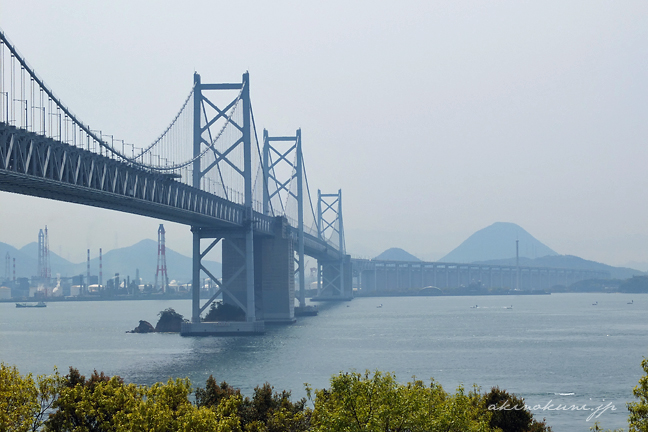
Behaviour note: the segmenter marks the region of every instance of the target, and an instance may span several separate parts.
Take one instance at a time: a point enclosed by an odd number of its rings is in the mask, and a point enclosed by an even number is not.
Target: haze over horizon
[[[648,131],[648,5],[644,2],[550,1],[530,5],[506,0],[497,4],[412,1],[403,3],[334,1],[318,4],[279,1],[218,4],[199,0],[188,5],[169,1],[57,2],[0,0],[0,27],[45,82],[78,117],[95,129],[141,146],[154,140],[173,118],[191,88],[193,71],[201,73],[204,82],[239,82],[243,72],[250,70],[252,100],[257,127],[275,134],[289,134],[301,126],[305,161],[312,193],[342,190],[347,252],[360,256],[375,256],[389,247],[399,247],[425,260],[438,260],[475,232],[496,222],[515,222],[556,252],[617,266],[648,262],[648,203],[642,197],[648,183],[643,167],[648,155],[644,141]],[[49,226],[51,250],[74,262],[83,262],[87,248],[108,250],[133,244],[145,238],[156,240],[158,223],[165,223],[168,247],[188,256],[191,252],[190,227],[122,213],[0,192],[0,240],[19,248],[37,239],[38,229]]]

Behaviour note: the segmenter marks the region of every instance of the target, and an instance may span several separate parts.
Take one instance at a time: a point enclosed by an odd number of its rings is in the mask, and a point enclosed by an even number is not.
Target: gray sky
[[[476,231],[497,221],[516,222],[555,251],[620,266],[632,260],[648,263],[648,176],[646,172],[648,125],[648,2],[642,1],[443,1],[291,1],[78,1],[0,0],[0,26],[35,70],[80,119],[94,128],[141,146],[150,143],[171,121],[191,88],[194,69],[208,82],[240,81],[242,72],[250,71],[252,101],[258,128],[268,128],[271,134],[286,134],[302,127],[304,154],[311,188],[333,193],[342,187],[348,253],[371,257],[394,245],[428,260],[439,259]],[[107,250],[157,236],[157,220],[0,192],[0,240],[19,247],[37,239],[38,228],[49,225],[51,250],[74,261],[83,261],[86,248]],[[188,227],[166,223],[168,247],[189,255],[192,242]]]

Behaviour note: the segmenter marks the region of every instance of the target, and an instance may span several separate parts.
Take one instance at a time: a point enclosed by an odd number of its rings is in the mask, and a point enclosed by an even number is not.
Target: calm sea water
[[[627,427],[625,402],[633,400],[632,389],[642,374],[640,363],[643,356],[648,356],[648,295],[598,294],[556,294],[544,296],[434,297],[360,298],[347,303],[323,304],[318,317],[304,317],[291,326],[268,327],[264,336],[219,338],[209,337],[184,338],[174,334],[125,334],[143,319],[155,324],[158,311],[171,307],[186,316],[190,315],[190,301],[129,301],[50,303],[47,308],[17,309],[13,303],[0,303],[0,361],[17,366],[22,373],[51,373],[55,364],[64,374],[71,365],[88,375],[93,369],[122,376],[126,381],[149,385],[173,377],[189,377],[195,386],[203,386],[209,375],[241,388],[248,396],[255,386],[267,381],[279,389],[290,389],[295,397],[303,397],[305,381],[317,388],[327,387],[330,376],[341,371],[375,369],[393,372],[402,383],[414,376],[426,380],[432,377],[450,391],[462,383],[467,387],[477,384],[484,390],[498,386],[525,398],[529,405],[563,404],[595,407],[612,403],[617,411],[606,410],[598,419],[605,428]],[[546,418],[555,431],[588,431],[594,420],[586,421],[591,412],[538,411],[534,415]]]

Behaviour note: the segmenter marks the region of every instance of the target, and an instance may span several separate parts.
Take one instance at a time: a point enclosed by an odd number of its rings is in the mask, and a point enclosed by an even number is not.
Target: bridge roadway
[[[310,199],[301,150],[301,132],[298,128],[294,137],[269,136],[264,129],[264,145],[262,158],[251,106],[249,73],[244,73],[240,83],[202,83],[200,75],[194,72],[192,91],[171,123],[155,141],[136,156],[134,144],[132,158],[125,156],[123,140],[121,152],[103,140],[104,135],[81,122],[54,94],[27,63],[0,30],[0,92],[8,104],[0,104],[0,190],[103,208],[170,221],[190,226],[192,235],[192,317],[183,334],[259,333],[263,331],[264,322],[294,322],[295,273],[299,274],[300,286],[304,285],[304,254],[317,258],[322,292],[332,297],[351,297],[350,257],[345,255],[340,189],[336,195],[337,210],[327,200],[332,194],[318,194],[317,234],[304,232],[304,206],[306,198]],[[200,293],[203,272],[213,280],[225,302],[240,307],[245,314],[245,323],[225,326],[203,323],[201,315],[217,295],[201,306]],[[200,262],[218,244],[222,247],[223,264],[222,278],[216,278]],[[289,165],[296,174],[287,179],[276,177],[277,163],[290,161],[288,154],[294,151],[297,162]],[[278,149],[274,144],[288,142],[289,149]],[[302,288],[299,305],[306,307]],[[335,242],[330,232],[337,232],[340,241]],[[273,210],[273,197],[282,206]],[[209,193],[213,187],[220,191],[219,195]],[[263,171],[263,182],[254,176]],[[297,216],[285,210],[297,208]],[[206,249],[201,246],[206,239],[210,242]],[[289,217],[296,219],[296,225],[288,222]],[[238,198],[231,202],[232,192]]]
[[[569,285],[582,280],[591,279],[609,279],[609,272],[578,269],[560,268],[459,263],[390,261],[359,259],[352,259],[353,274],[358,279],[357,288],[367,292],[382,292],[420,289],[426,287],[448,288],[481,284],[484,288],[504,288],[528,290],[535,289],[546,289],[556,285]]]
[[[216,231],[243,228],[245,224],[245,206],[176,181],[170,176],[151,171],[105,156],[0,122],[0,190],[120,211]],[[340,258],[340,253],[325,242],[308,233],[304,233],[304,253],[315,258],[332,260]],[[259,235],[272,235],[272,217],[253,211],[254,232]],[[297,237],[297,228],[291,227],[293,237]]]

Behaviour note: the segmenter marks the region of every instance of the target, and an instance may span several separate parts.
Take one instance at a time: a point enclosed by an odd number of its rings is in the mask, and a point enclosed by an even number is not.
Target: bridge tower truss
[[[244,311],[248,323],[256,322],[254,270],[254,226],[253,215],[256,202],[253,195],[253,159],[256,153],[252,147],[253,135],[249,74],[243,74],[242,83],[203,84],[199,74],[194,73],[193,116],[193,147],[192,178],[194,188],[205,190],[213,186],[218,189],[217,193],[229,200],[238,202],[243,208],[243,228],[236,227],[215,230],[204,226],[192,225],[193,241],[192,295],[192,324],[199,324],[201,314],[221,293]],[[241,255],[240,267],[226,280],[221,281],[202,265],[202,260],[221,240]],[[201,272],[205,273],[219,289],[204,305],[200,306]],[[230,291],[230,284],[245,284],[246,300],[245,304]],[[225,104],[217,103],[216,98],[228,90],[238,90],[238,96],[233,100],[228,100]],[[205,250],[201,250],[201,239],[213,240]]]
[[[343,298],[351,298],[352,288],[349,283],[350,257],[346,255],[342,208],[342,193],[340,188],[337,194],[323,194],[318,189],[318,202],[317,206],[318,212],[317,223],[319,239],[334,244],[338,249],[341,256],[338,262],[334,263],[330,262],[323,263],[318,260],[318,290],[317,297],[322,298],[327,296]]]
[[[300,307],[305,307],[305,270],[304,247],[304,215],[303,160],[301,136],[301,129],[297,130],[295,136],[269,136],[268,131],[264,129],[263,134],[263,160],[264,186],[263,208],[264,214],[270,216],[285,216],[292,219],[288,213],[289,201],[292,197],[297,203],[297,221],[290,220],[291,225],[297,224],[297,248],[295,261],[297,265],[296,273],[298,277],[299,291],[299,301]],[[283,173],[288,174],[283,176],[277,172],[282,168]],[[280,143],[284,143],[280,149]]]

